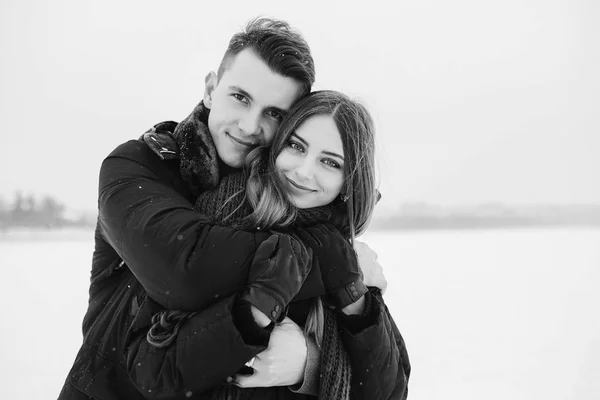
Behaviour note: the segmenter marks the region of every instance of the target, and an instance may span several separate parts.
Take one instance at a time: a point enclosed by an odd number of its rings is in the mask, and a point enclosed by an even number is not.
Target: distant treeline
[[[65,204],[50,196],[36,197],[30,194],[25,195],[20,192],[16,192],[12,201],[8,201],[4,198],[0,197],[0,230],[23,227],[32,228],[57,228],[69,226],[78,226],[83,227],[94,226],[88,215],[75,215],[67,210]]]
[[[600,205],[551,205],[517,206],[498,203],[467,205],[469,206],[443,206],[424,203],[403,203],[394,211],[382,212],[377,208],[369,230],[409,230],[503,228],[547,226],[600,226]],[[95,226],[97,213],[92,211],[76,213],[68,209],[65,204],[50,196],[36,197],[30,194],[25,195],[18,191],[10,201],[0,197],[0,230],[8,230],[14,228],[42,228],[83,227],[87,228]]]
[[[467,206],[439,206],[423,203],[402,204],[397,211],[382,216],[376,214],[370,226],[374,230],[413,230],[436,229],[459,229],[531,227],[588,226],[600,226],[600,206],[594,205],[548,205],[514,206],[493,203]]]

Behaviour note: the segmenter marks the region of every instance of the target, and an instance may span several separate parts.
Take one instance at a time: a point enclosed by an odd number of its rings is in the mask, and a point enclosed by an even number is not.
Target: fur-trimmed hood
[[[163,160],[180,159],[180,175],[189,185],[191,190],[196,196],[203,191],[216,187],[219,181],[219,169],[220,163],[216,148],[208,127],[208,118],[210,110],[201,101],[194,109],[190,115],[179,123],[171,121],[162,122],[156,125],[142,136],[145,143]]]

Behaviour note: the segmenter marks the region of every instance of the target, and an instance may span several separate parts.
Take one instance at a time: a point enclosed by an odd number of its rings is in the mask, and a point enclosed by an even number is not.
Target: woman
[[[223,180],[217,190],[203,194],[197,201],[197,209],[220,224],[268,229],[286,229],[296,234],[321,262],[321,274],[325,288],[325,308],[320,300],[297,301],[290,304],[289,316],[314,336],[322,351],[320,398],[364,398],[398,398],[404,394],[409,368],[402,339],[378,292],[368,292],[350,305],[340,302],[334,293],[347,282],[349,274],[356,280],[357,267],[350,254],[344,258],[343,244],[366,228],[376,201],[374,178],[374,142],[372,121],[366,109],[340,93],[324,91],[313,93],[299,102],[285,119],[270,150],[260,148],[249,157],[250,178],[245,192],[246,175],[231,175]],[[129,334],[128,364],[133,379],[146,392],[148,382],[157,382],[156,374],[165,374],[169,367],[186,368],[175,361],[185,343],[178,339],[177,346],[167,346],[178,334],[178,330],[196,320],[196,326],[203,326],[202,313],[161,312],[154,320],[155,324],[145,341],[143,320],[149,314],[146,308]],[[269,326],[273,320],[248,294],[252,289],[245,289],[236,307],[237,325],[248,341],[260,342],[265,336],[261,329]],[[284,388],[242,389],[229,385],[216,388],[203,398],[304,398]],[[213,335],[194,334],[194,349],[202,342],[205,348],[216,345],[222,348],[222,357],[231,357],[229,348],[220,344]],[[146,369],[138,367],[144,362],[151,365],[149,354],[160,361],[160,368]],[[291,246],[278,248],[279,256],[290,257]],[[151,392],[163,397],[165,387],[154,387]],[[177,378],[162,381],[177,387]],[[233,372],[223,370],[221,379]],[[187,395],[194,396],[198,392],[184,391]],[[342,331],[341,336],[337,335],[337,323]],[[250,271],[250,288],[254,273]]]

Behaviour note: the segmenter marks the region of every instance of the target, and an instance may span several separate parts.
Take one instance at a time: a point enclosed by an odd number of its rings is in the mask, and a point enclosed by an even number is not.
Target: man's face
[[[232,60],[218,83],[216,74],[212,72],[207,76],[204,103],[210,110],[208,125],[219,156],[226,165],[236,168],[242,167],[246,156],[254,147],[270,144],[283,117],[295,101],[302,95],[302,84],[291,78],[287,78],[274,72],[249,48],[241,52]]]

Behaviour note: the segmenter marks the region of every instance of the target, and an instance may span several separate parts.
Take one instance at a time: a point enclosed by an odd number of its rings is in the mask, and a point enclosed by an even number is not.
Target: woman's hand
[[[382,294],[384,294],[387,288],[388,283],[383,271],[382,267],[377,260],[378,256],[376,252],[371,249],[366,243],[356,240],[354,240],[354,246],[358,256],[358,260],[363,276],[363,283],[367,286],[380,288]]]
[[[251,366],[254,370],[253,375],[236,375],[232,382],[241,388],[258,387],[289,386],[300,383],[303,379],[307,356],[307,348],[305,336],[301,328],[287,317],[280,323],[275,325],[271,335],[267,349],[254,358]]]
[[[364,310],[366,301],[364,294],[359,300],[345,307],[341,310],[344,314],[349,315],[355,315],[362,314]]]
[[[251,305],[251,312],[253,317],[255,321],[259,327],[264,328],[268,326],[271,322],[271,321],[268,316],[258,309],[255,306]]]

